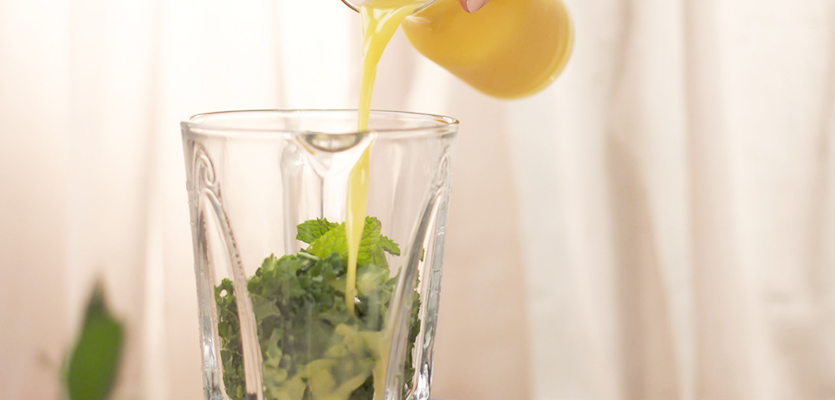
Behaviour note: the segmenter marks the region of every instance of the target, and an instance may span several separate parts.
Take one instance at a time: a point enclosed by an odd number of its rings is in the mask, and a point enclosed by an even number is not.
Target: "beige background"
[[[835,399],[835,140],[835,4],[830,0],[567,0],[578,31],[574,57],[559,81],[538,96],[505,103],[481,96],[413,52],[401,36],[396,37],[381,66],[374,107],[450,114],[462,120],[451,210],[433,395],[464,400],[651,399]],[[108,0],[0,0],[0,313],[0,386],[9,399],[57,399],[56,375],[92,277],[105,279],[118,311],[128,318],[132,343],[118,398],[188,399],[201,397],[195,297],[178,120],[208,110],[280,107],[352,107],[357,94],[358,17],[334,0]]]

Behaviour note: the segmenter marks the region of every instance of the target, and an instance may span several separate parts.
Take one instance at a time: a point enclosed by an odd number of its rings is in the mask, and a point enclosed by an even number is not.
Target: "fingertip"
[[[483,7],[489,0],[460,0],[461,5],[464,10],[470,13],[474,13]]]
[[[467,12],[472,13],[472,11],[470,11],[467,0],[460,0],[461,7]]]

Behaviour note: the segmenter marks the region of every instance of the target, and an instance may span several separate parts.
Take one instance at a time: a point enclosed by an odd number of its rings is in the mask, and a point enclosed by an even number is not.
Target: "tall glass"
[[[447,117],[411,113],[372,111],[369,132],[356,132],[356,110],[275,110],[222,112],[197,115],[182,123],[198,293],[205,397],[210,400],[264,399],[287,400],[370,400],[429,399],[432,356],[438,306],[445,227],[451,180],[453,143],[457,132],[457,121]],[[370,179],[367,217],[356,272],[356,298],[345,299],[347,266],[344,227],[348,174],[366,147],[370,146]]]

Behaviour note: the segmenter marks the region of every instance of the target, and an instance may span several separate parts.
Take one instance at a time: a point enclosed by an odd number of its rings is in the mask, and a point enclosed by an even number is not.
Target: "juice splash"
[[[360,7],[363,27],[363,60],[359,107],[358,128],[359,133],[368,130],[371,100],[378,63],[385,48],[404,19],[413,13],[426,0],[369,0]],[[369,175],[369,145],[349,175],[345,226],[348,251],[347,279],[345,297],[346,306],[353,316],[354,310],[354,299],[356,295],[356,274],[357,260],[367,207]]]

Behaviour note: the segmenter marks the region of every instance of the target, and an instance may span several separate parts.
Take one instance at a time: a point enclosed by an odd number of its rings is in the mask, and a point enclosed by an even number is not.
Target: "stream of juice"
[[[413,13],[426,0],[368,0],[360,9],[363,27],[363,59],[359,107],[358,132],[367,131],[370,111],[370,105],[378,63],[386,46],[404,19]],[[367,206],[369,177],[369,152],[371,145],[370,143],[349,175],[345,226],[348,251],[348,262],[345,300],[347,309],[353,314],[356,291],[356,274],[357,260],[364,224]]]
[[[363,59],[358,112],[358,132],[368,131],[370,105],[378,63],[385,48],[404,19],[413,13],[425,0],[369,0],[360,9],[363,27]],[[373,140],[363,153],[349,175],[345,223],[348,260],[345,300],[347,309],[354,315],[354,299],[356,295],[356,275],[357,259],[364,226],[368,198],[369,176],[369,153]],[[385,394],[387,364],[391,338],[384,334],[378,347],[377,361],[373,367],[374,383],[374,400],[382,400]]]

